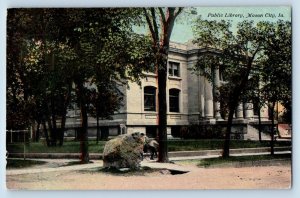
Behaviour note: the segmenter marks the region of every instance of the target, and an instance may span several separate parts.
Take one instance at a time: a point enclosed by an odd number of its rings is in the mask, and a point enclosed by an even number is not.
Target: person
[[[155,155],[156,159],[158,157],[157,152],[159,145],[159,143],[155,140],[154,139],[150,140],[147,136],[145,139],[144,149],[143,147],[144,154],[145,153],[151,152],[150,153],[150,159],[153,160]]]

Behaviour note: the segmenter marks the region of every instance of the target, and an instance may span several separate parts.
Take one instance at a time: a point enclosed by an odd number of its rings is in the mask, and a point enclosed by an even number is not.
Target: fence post
[[[24,161],[26,159],[25,154],[26,141],[25,143],[26,137],[25,136],[26,130],[22,131],[25,133],[23,133],[24,139],[24,153],[23,157],[24,155]]]
[[[11,144],[13,141],[13,134],[12,136],[13,133],[11,128],[10,133],[11,131],[10,135],[11,133],[11,139],[10,137],[11,140]]]

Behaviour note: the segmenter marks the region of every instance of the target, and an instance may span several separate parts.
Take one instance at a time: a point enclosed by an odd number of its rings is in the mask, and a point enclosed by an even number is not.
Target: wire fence
[[[26,148],[30,143],[30,130],[6,130],[6,142],[7,154],[9,157],[9,152],[13,152],[15,148],[19,148],[21,144],[23,148],[23,155],[24,161],[26,158]]]

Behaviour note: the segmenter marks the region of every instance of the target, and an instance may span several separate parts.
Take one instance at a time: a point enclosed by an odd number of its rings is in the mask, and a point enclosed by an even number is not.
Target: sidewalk
[[[6,175],[18,175],[25,174],[44,173],[48,172],[65,171],[72,171],[88,169],[100,167],[104,166],[102,160],[97,160],[92,163],[86,164],[82,164],[66,166],[54,167],[46,168],[43,166],[38,166],[29,168],[21,169],[7,169],[6,171]],[[59,164],[61,160],[62,162],[60,163],[74,161],[72,160],[52,159],[40,159],[38,160],[49,162],[47,163],[52,162]]]
[[[75,171],[87,169],[100,168],[104,165],[102,160],[93,160],[93,163],[87,164],[83,164],[66,166],[51,168],[47,168],[35,167],[23,169],[9,169],[6,171],[6,175],[18,175],[27,174],[44,173],[48,172],[69,171]],[[143,167],[147,167],[161,169],[166,169],[179,171],[186,172],[190,172],[189,168],[176,164],[172,163],[160,163],[156,162],[156,160],[145,160],[141,162],[141,166]],[[50,161],[52,161],[48,159],[39,159],[41,160],[49,162]],[[55,159],[56,162],[60,161],[60,159]]]

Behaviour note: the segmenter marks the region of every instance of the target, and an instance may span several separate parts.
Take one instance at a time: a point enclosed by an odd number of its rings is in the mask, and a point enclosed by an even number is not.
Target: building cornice
[[[190,56],[197,55],[199,53],[206,53],[206,52],[218,54],[219,52],[220,54],[220,50],[215,49],[211,48],[196,48],[190,49],[184,50],[186,49],[181,49],[174,47],[170,46],[169,51],[171,53],[175,53],[186,56]]]

